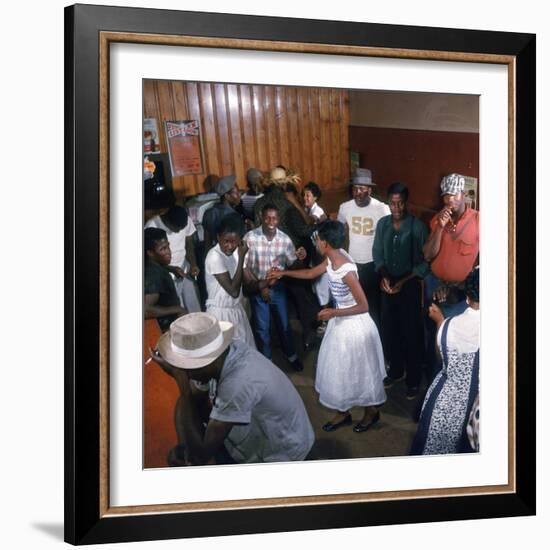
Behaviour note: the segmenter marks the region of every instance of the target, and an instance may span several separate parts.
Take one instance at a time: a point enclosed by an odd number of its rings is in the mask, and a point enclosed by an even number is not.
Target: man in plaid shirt
[[[254,327],[258,342],[259,351],[270,360],[272,356],[270,341],[270,317],[273,312],[276,325],[285,355],[295,370],[302,370],[303,366],[295,351],[292,334],[289,322],[285,286],[283,280],[275,280],[267,281],[266,277],[271,268],[284,269],[295,265],[306,258],[306,250],[301,246],[296,250],[290,238],[277,228],[280,220],[278,207],[273,204],[265,204],[261,211],[261,226],[247,233],[243,238],[248,248],[248,253],[246,258],[244,275],[247,288],[251,294],[251,304],[254,316]]]

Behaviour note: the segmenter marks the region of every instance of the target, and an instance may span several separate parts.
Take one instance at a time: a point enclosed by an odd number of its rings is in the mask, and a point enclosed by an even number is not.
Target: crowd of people
[[[350,425],[355,433],[366,432],[380,420],[387,389],[405,378],[407,399],[416,399],[426,387],[411,454],[437,454],[478,451],[479,415],[479,213],[465,204],[464,177],[456,173],[444,177],[440,184],[442,207],[433,217],[429,227],[408,211],[408,186],[397,181],[387,189],[387,203],[372,196],[375,186],[370,169],[357,168],[350,182],[351,199],[341,204],[334,220],[318,204],[322,191],[314,181],[302,186],[298,175],[279,165],[266,175],[252,167],[247,173],[247,192],[241,196],[235,176],[222,177],[215,188],[220,202],[207,210],[203,218],[205,259],[200,269],[194,249],[195,226],[183,206],[175,206],[147,221],[144,234],[144,317],[156,319],[163,333],[150,357],[177,381],[180,392],[175,414],[178,443],[169,454],[170,465],[288,461],[309,459],[316,438],[303,402],[287,375],[273,363],[272,319],[283,354],[292,370],[304,369],[288,316],[291,303],[301,327],[300,343],[307,353],[319,346],[314,386],[321,405],[332,411],[332,418],[321,427],[328,433]],[[201,300],[197,279],[203,277],[207,295]],[[361,406],[362,416],[354,422],[350,411]]]

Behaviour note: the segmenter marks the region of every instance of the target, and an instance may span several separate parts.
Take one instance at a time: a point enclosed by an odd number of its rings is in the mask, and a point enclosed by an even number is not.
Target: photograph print
[[[479,453],[480,292],[479,239],[479,95],[143,79],[143,469],[299,461]]]

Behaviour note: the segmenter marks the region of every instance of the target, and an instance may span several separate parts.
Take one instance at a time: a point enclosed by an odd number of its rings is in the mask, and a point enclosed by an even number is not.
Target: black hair
[[[286,184],[285,190],[286,192],[290,192],[296,195],[298,195],[298,192],[297,188],[295,184],[291,182],[290,182]]]
[[[345,226],[341,222],[332,220],[326,220],[319,225],[318,230],[319,239],[327,242],[333,249],[339,249],[343,247],[345,240]]]
[[[237,213],[233,213],[225,216],[221,219],[217,227],[217,236],[224,234],[229,233],[234,233],[242,237],[244,233],[244,225],[242,221],[241,216]]]
[[[182,228],[182,229],[186,227],[188,222],[188,215],[187,211],[184,207],[177,205],[173,205],[165,214],[164,212],[163,218],[168,221],[171,225]]]
[[[468,298],[473,301],[479,303],[479,268],[477,267],[468,275],[464,283],[464,290]]]
[[[167,239],[167,233],[162,229],[153,227],[149,227],[144,230],[144,251],[146,252],[152,250],[154,250],[156,243],[164,239]]]
[[[261,212],[262,218],[268,210],[273,210],[279,213],[279,209],[275,204],[271,203],[267,203],[262,207]]]
[[[407,186],[400,182],[395,182],[390,185],[387,191],[388,196],[395,194],[400,194],[405,202],[408,200],[409,191]]]
[[[317,183],[310,181],[304,187],[304,191],[308,189],[317,200],[321,198],[322,194],[321,190]]]

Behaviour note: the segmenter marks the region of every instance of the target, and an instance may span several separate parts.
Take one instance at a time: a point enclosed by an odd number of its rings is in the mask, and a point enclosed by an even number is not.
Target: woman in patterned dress
[[[437,374],[429,388],[425,397],[416,434],[411,449],[411,455],[447,454],[465,452],[471,452],[472,448],[467,442],[466,428],[473,405],[479,389],[479,337],[480,331],[479,308],[479,269],[475,268],[465,280],[465,291],[469,308],[460,315],[444,319],[441,311],[436,305],[432,304],[429,311],[430,318],[438,325],[437,342],[443,362],[442,370]]]
[[[357,433],[364,432],[379,421],[380,415],[378,407],[387,400],[383,384],[385,372],[382,348],[378,331],[368,312],[368,302],[357,277],[357,268],[350,256],[341,248],[345,238],[345,229],[342,223],[335,221],[326,221],[318,228],[318,249],[325,259],[322,263],[310,269],[277,271],[272,271],[268,278],[287,276],[300,279],[314,279],[327,271],[331,293],[337,308],[323,308],[318,315],[320,321],[329,321],[319,352],[315,384],[321,404],[334,411],[333,418],[322,427],[326,431],[333,431],[342,426],[352,424],[351,407],[364,407],[363,417],[352,429]]]

